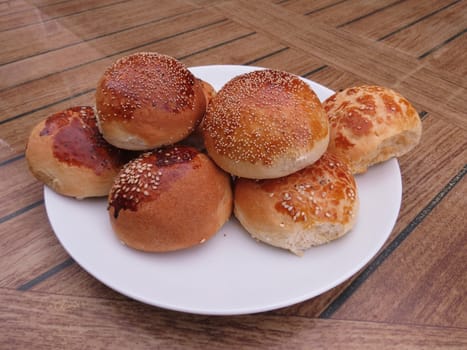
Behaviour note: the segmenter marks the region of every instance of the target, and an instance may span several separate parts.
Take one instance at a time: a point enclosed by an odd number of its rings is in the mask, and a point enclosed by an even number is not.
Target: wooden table
[[[467,180],[467,1],[395,0],[367,1],[363,0],[215,1],[204,0],[122,1],[0,0],[0,267],[0,349],[99,348],[125,349],[166,348],[399,348],[467,348]],[[217,64],[255,65],[285,70],[310,79],[336,90],[362,83],[384,85],[397,90],[413,103],[423,120],[423,136],[418,148],[399,159],[403,185],[402,207],[395,227],[387,242],[372,261],[355,276],[322,295],[295,305],[263,313],[238,316],[202,316],[161,309],[129,299],[106,287],[82,269],[60,245],[49,224],[43,200],[43,186],[29,174],[24,155],[25,143],[33,125],[53,112],[75,105],[92,104],[96,82],[105,67],[119,57],[136,51],[155,51],[173,56],[190,66]]]

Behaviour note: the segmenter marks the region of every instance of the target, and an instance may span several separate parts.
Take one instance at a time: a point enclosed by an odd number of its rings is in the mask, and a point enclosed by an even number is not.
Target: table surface
[[[466,223],[467,167],[467,1],[440,0],[372,1],[364,0],[214,1],[204,0],[122,1],[0,0],[0,264],[0,347],[17,348],[155,348],[310,348],[467,348],[467,227]],[[161,309],[129,299],[106,287],[82,269],[61,247],[48,221],[43,198],[43,186],[30,175],[24,155],[25,144],[32,126],[52,113],[74,105],[93,104],[95,85],[104,68],[123,55],[139,51],[154,51],[174,56],[189,66],[220,64],[253,65],[285,70],[310,79],[335,90],[363,83],[387,86],[398,91],[413,103],[422,118],[424,136],[416,149],[399,159],[403,184],[402,205],[397,222],[388,240],[375,257],[353,277],[322,295],[289,307],[257,314],[234,316],[202,316]]]

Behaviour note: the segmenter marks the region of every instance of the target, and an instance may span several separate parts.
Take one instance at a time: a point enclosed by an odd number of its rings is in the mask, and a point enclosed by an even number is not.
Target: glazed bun
[[[99,127],[105,139],[110,143],[120,148],[132,150],[146,150],[178,142],[190,134],[198,125],[205,112],[206,106],[206,100],[200,83],[184,65],[172,57],[155,53],[137,53],[119,59],[105,71],[97,85],[96,94],[96,105]]]
[[[289,250],[298,255],[302,255],[306,249],[332,241],[346,234],[353,226],[356,221],[359,205],[356,182],[346,164],[333,154],[325,153],[319,160],[312,165],[288,176],[275,179],[256,180],[241,178],[237,179],[235,186],[234,199],[234,213],[241,224],[254,238],[267,244]]]
[[[203,133],[205,145],[209,155],[221,168],[234,175],[247,178],[274,178],[288,175],[313,163],[326,151],[329,139],[328,122],[320,101],[312,89],[300,78],[290,73],[267,69],[254,71],[235,77],[222,87],[209,105],[203,123]]]
[[[54,114],[37,124],[33,129],[29,137],[26,149],[26,158],[30,170],[34,176],[55,191],[63,195],[79,198],[107,196],[112,185],[115,177],[124,164],[137,155],[132,152],[120,150],[107,143],[102,137],[97,127],[93,108],[88,106],[77,106]]]
[[[216,95],[216,91],[212,85],[206,81],[198,78],[197,79],[201,86],[206,100],[206,107],[214,97]]]
[[[194,147],[199,150],[204,151],[205,149],[202,131],[202,126],[203,118],[198,126],[188,137],[181,141],[182,144]],[[212,99],[216,94],[214,87],[209,83],[203,80],[198,79],[199,83],[201,84],[206,101],[206,107]]]
[[[190,147],[184,146],[173,146],[145,153],[125,166],[116,179],[108,198],[110,221],[114,231],[123,243],[135,249],[150,252],[167,252],[191,247],[204,242],[213,236],[230,217],[232,210],[232,193],[230,176],[216,166],[207,156]]]
[[[398,93],[390,89],[377,86],[359,86],[345,89],[328,98],[323,105],[328,116],[331,129],[331,134],[329,146],[329,150],[337,154],[348,163],[354,174],[366,172],[369,166],[382,162],[391,158],[401,156],[409,151],[419,143],[421,137],[422,127],[420,117],[412,105]]]

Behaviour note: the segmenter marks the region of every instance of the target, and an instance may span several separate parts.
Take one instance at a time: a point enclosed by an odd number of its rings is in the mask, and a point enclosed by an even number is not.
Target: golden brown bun
[[[98,83],[96,91],[96,105],[98,116],[99,127],[105,139],[110,143],[120,148],[132,150],[146,150],[180,141],[192,132],[196,127],[205,113],[206,101],[201,85],[192,74],[182,63],[171,57],[155,53],[137,53],[132,55],[121,58],[105,71]]]
[[[291,175],[276,179],[256,180],[240,178],[236,180],[234,196],[234,214],[246,230],[256,239],[271,245],[289,250],[298,255],[302,255],[303,251],[313,246],[323,244],[340,237],[351,230],[356,220],[359,204],[355,180],[346,164],[334,155],[326,152],[317,162]]]
[[[347,161],[354,174],[366,172],[369,166],[382,162],[391,158],[401,156],[409,151],[418,144],[421,137],[422,128],[419,116],[415,109],[406,99],[396,92],[387,88],[375,86],[360,86],[345,89],[328,98],[323,104],[329,119],[331,130],[329,149],[340,156],[343,160]]]
[[[208,82],[198,78],[197,79],[201,85],[206,101],[206,107],[214,97],[216,94],[216,92],[213,86],[209,83]]]
[[[125,166],[117,178],[109,196],[109,215],[112,227],[121,241],[129,246],[139,250],[151,252],[164,252],[187,248],[204,242],[213,236],[230,217],[232,210],[232,190],[229,175],[220,170],[207,156],[190,147],[184,146],[162,148],[152,152],[147,152]]]
[[[199,150],[204,151],[205,149],[202,131],[202,126],[203,118],[200,123],[192,133],[188,137],[181,141],[182,144],[195,147]],[[212,99],[216,94],[214,87],[209,83],[203,80],[197,78],[203,89],[204,94],[206,99],[206,107]]]
[[[37,124],[33,129],[29,137],[26,149],[26,158],[31,172],[38,179],[58,193],[68,196],[80,198],[103,196],[107,196],[112,185],[114,178],[124,164],[136,155],[132,152],[120,150],[107,143],[102,137],[97,127],[93,108],[86,106],[77,106],[54,114]]]
[[[229,173],[242,177],[259,179],[264,178],[274,178],[290,174],[315,162],[326,150],[329,139],[328,122],[320,101],[311,88],[298,77],[289,73],[273,70],[260,70],[238,76],[227,83],[212,100],[208,107],[203,123],[203,130],[205,145],[208,153],[217,164]]]

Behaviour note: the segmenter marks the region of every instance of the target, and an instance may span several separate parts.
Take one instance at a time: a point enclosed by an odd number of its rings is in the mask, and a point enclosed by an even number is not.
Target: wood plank
[[[156,19],[187,11],[193,8],[180,0],[162,1],[156,6],[150,6],[148,0],[136,0],[131,2],[120,3],[113,6],[96,10],[90,13],[79,13],[73,16],[65,17],[47,22],[43,25],[38,24],[0,33],[0,41],[5,49],[0,52],[0,65],[56,49],[107,34]],[[100,20],[105,17],[105,21]]]
[[[448,8],[441,12],[437,13],[423,21],[417,23],[395,34],[388,38],[383,40],[385,44],[403,51],[415,57],[419,57],[427,52],[437,45],[440,44],[451,37],[466,29],[467,2],[461,1]],[[449,25],[445,24],[449,21]]]
[[[344,347],[348,349],[387,349],[396,347],[442,349],[460,349],[467,345],[467,334],[464,329],[411,326],[365,322],[311,319],[296,317],[280,317],[264,315],[258,315],[227,317],[210,317],[184,314],[162,310],[132,301],[68,297],[30,292],[21,292],[2,290],[0,297],[0,319],[4,327],[0,335],[0,341],[4,344],[10,344],[16,348],[48,349],[52,345],[57,348],[78,349],[85,344],[89,347],[98,348],[128,349],[136,346],[140,349],[151,349],[155,347],[172,348],[215,349],[222,347],[249,349],[291,348],[296,349],[309,348],[310,344],[317,348],[337,348]]]
[[[59,17],[71,15],[77,12],[89,11],[93,9],[107,6],[113,3],[121,2],[123,0],[101,0],[97,5],[95,1],[89,0],[79,1],[79,4],[70,1],[64,2],[60,2],[44,7],[34,7],[21,11],[12,13],[7,16],[1,12],[0,19],[0,31],[9,30],[20,27],[37,23],[41,23]]]
[[[448,72],[453,72],[459,76],[465,78],[467,75],[467,33],[460,36],[447,43],[426,57],[422,59],[424,63],[426,63],[441,70]]]
[[[434,2],[431,0],[406,0],[382,11],[349,24],[345,26],[346,30],[356,34],[364,36],[375,40],[379,40],[387,36],[392,36],[407,26],[409,26],[414,22],[421,21],[424,17],[429,17],[431,13],[435,13],[448,6],[450,6],[458,0],[442,0]]]
[[[303,0],[289,0],[291,1],[277,2],[277,6],[278,5],[282,6],[288,10],[294,12],[298,14],[309,15],[322,11],[327,10],[337,5],[346,0],[319,0],[315,1]]]
[[[306,15],[309,21],[320,22],[333,27],[336,27],[344,25],[349,22],[364,16],[370,16],[381,11],[385,11],[390,7],[399,2],[398,0],[385,0],[379,1],[357,0],[350,1],[345,1],[339,2],[334,6],[326,7],[323,11],[311,12]]]
[[[465,177],[443,200],[443,205],[436,206],[429,215],[382,265],[367,280],[333,316],[338,319],[358,319],[363,317],[367,320],[375,320],[394,323],[406,323],[467,328],[467,275],[464,270],[467,259],[467,217],[451,209],[455,207],[467,208],[467,201],[465,195],[467,191],[467,178]],[[381,298],[382,293],[385,297]]]
[[[42,200],[42,185],[30,174],[25,157],[1,167],[0,170],[2,174],[2,180],[0,183],[0,192],[2,195],[2,199],[0,202],[0,218],[8,215],[20,209],[38,201]]]
[[[202,50],[194,55],[190,54],[189,57],[182,57],[180,60],[188,66],[219,64],[242,64],[273,52],[283,49],[285,46],[262,35],[255,34],[253,35],[249,35],[241,40],[237,40],[206,50]]]
[[[53,294],[90,297],[120,300],[130,299],[109,288],[82,269],[77,263],[74,263],[62,269],[48,278],[31,287],[30,291]]]
[[[77,67],[110,56],[159,41],[211,25],[226,18],[207,11],[190,11],[186,13],[181,13],[163,20],[157,19],[139,26],[134,26],[128,29],[87,41],[68,46],[62,49],[52,51],[8,64],[0,66],[0,75],[5,76],[0,83],[0,91],[33,80],[52,74]]]
[[[13,0],[9,1],[4,1],[0,3],[0,8],[1,14],[6,16],[14,13],[32,9],[34,9],[34,7],[29,1],[21,0]]]
[[[67,254],[59,243],[51,229],[48,221],[44,206],[40,205],[5,222],[0,223],[0,239],[2,242],[2,253],[0,256],[0,263],[2,267],[0,271],[0,287],[13,288],[17,288],[50,269],[52,267],[62,262],[68,258]]]

